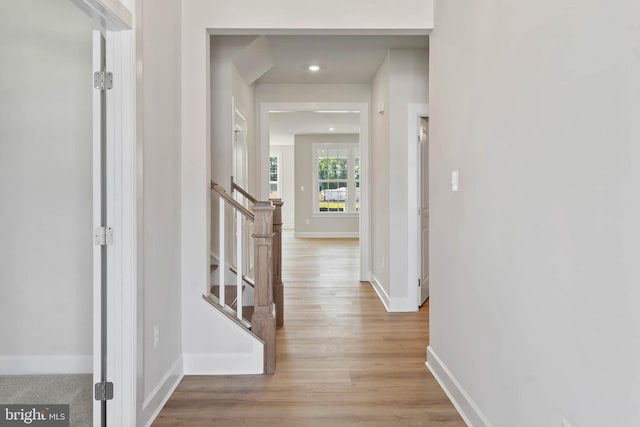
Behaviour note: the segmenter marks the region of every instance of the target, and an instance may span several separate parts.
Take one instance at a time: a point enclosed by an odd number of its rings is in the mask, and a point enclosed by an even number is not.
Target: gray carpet
[[[90,427],[92,423],[92,412],[93,398],[92,375],[85,374],[83,375],[44,375],[22,376],[0,376],[0,403],[5,404],[70,404],[70,427]]]

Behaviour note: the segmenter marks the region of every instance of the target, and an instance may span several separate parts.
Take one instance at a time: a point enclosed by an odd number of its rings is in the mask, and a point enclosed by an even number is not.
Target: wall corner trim
[[[453,374],[436,354],[430,345],[427,349],[427,360],[425,364],[443,389],[465,422],[470,427],[494,427],[483,413],[464,388],[462,387]]]

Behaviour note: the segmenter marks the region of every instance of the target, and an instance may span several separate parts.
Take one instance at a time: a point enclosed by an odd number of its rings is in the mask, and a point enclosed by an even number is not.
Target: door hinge
[[[112,400],[114,395],[113,390],[113,383],[111,382],[103,381],[95,384],[95,400],[99,401],[103,401]]]
[[[94,73],[94,88],[98,90],[107,90],[113,88],[113,73],[105,71],[98,71]]]
[[[418,287],[421,287],[421,280],[419,277],[418,282]]]
[[[101,226],[94,229],[94,244],[100,246],[113,245],[113,230],[111,227]]]

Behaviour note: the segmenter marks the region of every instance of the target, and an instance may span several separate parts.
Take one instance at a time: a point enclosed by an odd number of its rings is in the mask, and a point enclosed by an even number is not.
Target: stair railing
[[[273,264],[272,260],[273,232],[273,222],[274,208],[271,202],[265,201],[255,201],[251,209],[244,206],[227,193],[223,187],[212,181],[211,186],[212,196],[219,199],[218,237],[219,241],[218,267],[219,279],[219,294],[217,299],[211,295],[209,301],[217,302],[220,309],[228,314],[234,309],[225,303],[225,297],[227,262],[226,238],[227,224],[226,217],[228,208],[232,209],[236,228],[235,244],[236,258],[236,293],[237,297],[235,314],[238,320],[246,327],[250,327],[253,333],[265,342],[264,369],[265,373],[275,373],[275,313],[273,301]],[[254,223],[254,231],[252,236],[254,243],[254,310],[249,326],[243,318],[243,294],[245,277],[243,279],[243,233],[245,220]]]
[[[233,309],[231,306],[226,305],[226,284],[227,264],[232,264],[227,262],[227,239],[226,235],[227,231],[227,206],[230,207],[233,213],[233,219],[236,223],[236,242],[235,246],[237,259],[242,260],[243,244],[243,218],[251,222],[255,222],[255,216],[253,212],[240,204],[235,200],[225,191],[223,187],[212,181],[211,184],[212,195],[219,197],[218,210],[218,282],[219,286],[218,295],[218,302],[220,306],[228,311]],[[234,267],[236,275],[236,316],[240,322],[244,322],[242,313],[243,305],[243,282],[242,278],[244,274],[242,262],[237,262],[238,265]],[[229,229],[234,230],[232,225]]]
[[[273,255],[272,259],[273,285],[273,298],[276,309],[276,327],[282,327],[284,323],[284,286],[282,280],[282,211],[283,201],[279,198],[271,198],[270,201],[274,207],[273,220]],[[231,193],[237,192],[248,200],[253,206],[258,200],[246,190],[235,182],[232,175],[231,180]]]

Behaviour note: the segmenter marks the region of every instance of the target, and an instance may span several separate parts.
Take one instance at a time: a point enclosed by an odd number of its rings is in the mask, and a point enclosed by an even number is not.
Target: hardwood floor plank
[[[466,426],[425,365],[425,350],[428,343],[428,304],[416,313],[387,313],[370,284],[358,281],[359,251],[357,239],[294,239],[290,232],[283,235],[283,278],[285,293],[285,326],[277,330],[277,369],[273,376],[190,376],[184,378],[155,421],[153,426],[314,427],[340,426],[351,427],[389,427],[404,426],[459,427]]]

